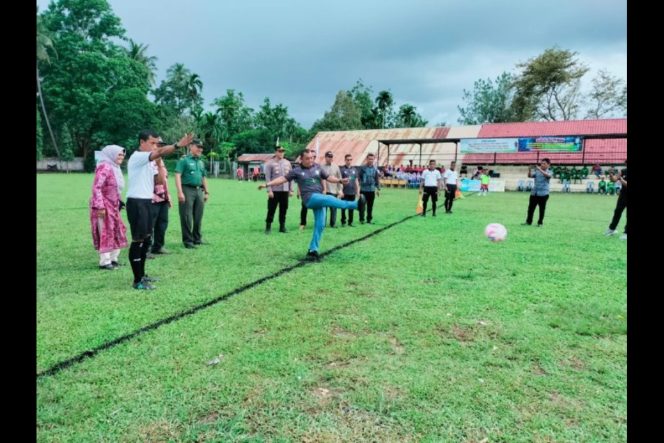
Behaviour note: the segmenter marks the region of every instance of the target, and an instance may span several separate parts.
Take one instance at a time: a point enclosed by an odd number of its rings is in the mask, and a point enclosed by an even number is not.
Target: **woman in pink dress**
[[[101,150],[102,158],[98,163],[92,188],[92,196],[90,200],[90,217],[93,243],[100,256],[99,269],[114,270],[119,264],[117,260],[121,249],[127,247],[126,228],[120,216],[121,202],[121,191],[124,186],[124,180],[120,166],[125,156],[125,148],[115,145],[108,145]]]

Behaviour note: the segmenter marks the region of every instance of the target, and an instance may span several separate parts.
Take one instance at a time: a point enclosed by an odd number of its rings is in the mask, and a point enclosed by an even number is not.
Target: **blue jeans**
[[[307,203],[306,207],[313,210],[315,220],[313,236],[309,246],[309,251],[318,251],[320,242],[325,225],[326,213],[326,208],[328,207],[340,209],[357,209],[358,205],[358,201],[345,201],[331,196],[318,193],[314,193],[310,197]]]

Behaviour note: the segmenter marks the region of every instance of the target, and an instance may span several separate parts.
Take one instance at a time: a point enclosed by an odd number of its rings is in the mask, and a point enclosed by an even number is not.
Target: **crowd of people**
[[[145,130],[139,133],[138,146],[127,162],[128,182],[126,188],[126,204],[122,199],[125,182],[120,166],[125,159],[126,149],[116,144],[103,147],[95,172],[90,203],[90,218],[93,244],[99,255],[99,269],[112,271],[122,265],[119,257],[121,249],[129,247],[129,262],[134,278],[132,287],[141,290],[153,290],[155,280],[145,272],[146,260],[169,252],[165,247],[165,237],[169,221],[168,213],[173,204],[168,185],[168,173],[162,158],[180,149],[185,149],[175,167],[175,181],[183,248],[194,249],[205,244],[202,233],[202,220],[209,193],[206,169],[201,158],[205,145],[187,133],[175,144],[167,145],[155,131]],[[445,168],[432,159],[426,169],[415,167],[377,167],[373,153],[368,153],[362,165],[354,167],[351,153],[344,155],[344,165],[334,164],[334,152],[326,151],[323,164],[316,164],[316,151],[306,149],[301,155],[301,163],[295,167],[284,157],[285,149],[278,145],[273,156],[263,166],[266,183],[258,185],[258,190],[266,190],[267,204],[264,233],[270,235],[278,207],[279,233],[287,233],[286,220],[290,197],[295,195],[301,200],[300,229],[305,229],[308,210],[314,213],[314,228],[305,259],[320,262],[320,244],[325,227],[354,227],[354,211],[359,210],[359,224],[374,224],[374,204],[380,195],[381,178],[389,176],[407,180],[417,180],[423,204],[422,216],[426,216],[428,203],[431,199],[431,215],[436,216],[438,196],[443,191],[445,212],[451,215],[454,201],[458,196],[459,178],[454,160]],[[534,180],[526,213],[525,226],[533,223],[535,209],[539,208],[537,227],[543,225],[553,172],[549,158],[545,158],[528,173]],[[614,235],[621,216],[627,206],[627,167],[618,172],[611,170],[607,182],[603,176],[599,186],[600,192],[607,193],[611,184],[618,188],[619,198],[606,235]],[[480,165],[471,177],[480,181],[479,196],[486,196],[489,189],[490,171]],[[127,231],[120,212],[126,208],[131,241],[127,237]],[[257,181],[261,173],[260,168],[253,168],[252,179]],[[236,175],[239,180],[244,179],[244,172],[240,167]],[[627,223],[621,239],[627,239]],[[338,224],[337,212],[340,208],[342,213]],[[326,212],[329,207],[331,215],[327,221]],[[293,187],[293,183],[297,184],[297,193]]]

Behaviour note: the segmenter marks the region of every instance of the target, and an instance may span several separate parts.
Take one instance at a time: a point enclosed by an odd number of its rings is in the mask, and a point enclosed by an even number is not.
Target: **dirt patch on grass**
[[[151,442],[166,442],[170,440],[177,440],[179,433],[176,426],[164,420],[160,420],[143,426],[138,429],[138,433],[140,437],[140,441]]]
[[[399,341],[396,337],[390,336],[392,337],[388,337],[388,341],[390,344],[392,348],[393,353],[399,355],[404,354],[405,350],[404,346]]]
[[[335,325],[332,329],[331,333],[335,337],[345,339],[352,339],[357,338],[357,334],[351,332],[346,330],[343,328],[337,325]]]
[[[537,375],[543,376],[548,375],[548,373],[541,365],[539,361],[537,361],[532,363],[532,372]]]
[[[389,417],[347,405],[341,405],[333,411],[328,411],[327,416],[331,415],[335,424],[329,428],[309,430],[296,438],[297,441],[308,442],[343,442],[347,441],[360,442],[408,442],[419,441],[421,437],[416,434],[413,429],[406,428]]]
[[[329,362],[325,364],[326,369],[331,369],[344,368],[350,366],[350,359],[336,359],[334,360]]]
[[[586,368],[586,364],[581,360],[575,356],[571,356],[571,357],[560,361],[561,365],[570,367],[578,371],[582,371]]]
[[[455,340],[463,344],[467,344],[482,340],[492,340],[500,338],[500,333],[496,325],[486,320],[479,320],[474,323],[468,324],[461,324],[457,323],[451,324],[445,324],[436,326],[436,330],[443,339],[451,340]]]

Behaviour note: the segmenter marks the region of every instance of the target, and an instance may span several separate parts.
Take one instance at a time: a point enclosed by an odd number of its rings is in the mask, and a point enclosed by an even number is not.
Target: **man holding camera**
[[[539,206],[539,216],[537,226],[542,227],[547,202],[549,197],[550,184],[550,180],[553,174],[550,170],[550,160],[547,158],[543,158],[540,163],[540,165],[536,165],[533,173],[529,169],[528,178],[534,178],[534,185],[530,195],[529,204],[527,212],[527,219],[524,225],[532,225],[533,218],[535,207]]]

